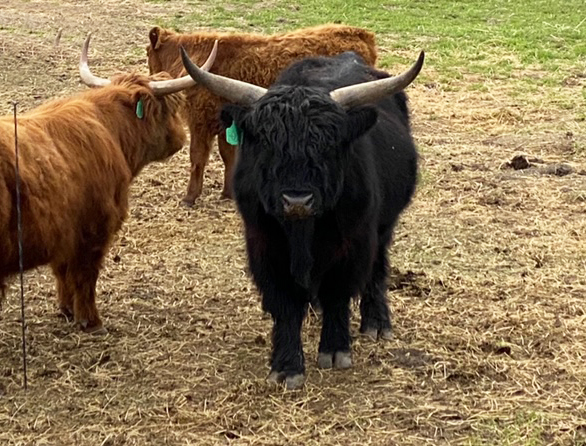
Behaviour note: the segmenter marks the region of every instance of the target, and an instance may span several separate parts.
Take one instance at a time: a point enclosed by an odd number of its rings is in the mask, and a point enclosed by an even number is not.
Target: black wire
[[[19,259],[21,303],[22,337],[23,372],[24,376],[24,389],[27,390],[27,371],[26,348],[26,330],[23,275],[24,275],[23,246],[22,224],[21,209],[20,183],[19,164],[18,136],[17,129],[17,102],[13,101],[14,115],[15,149],[15,164],[16,186],[16,198],[17,220]]]

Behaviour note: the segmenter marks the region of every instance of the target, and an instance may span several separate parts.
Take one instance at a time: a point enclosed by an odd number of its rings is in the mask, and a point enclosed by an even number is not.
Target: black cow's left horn
[[[209,89],[213,93],[236,104],[245,105],[250,105],[255,102],[266,93],[267,89],[245,82],[229,78],[204,71],[192,62],[184,48],[181,46],[181,55],[183,64],[186,70],[193,79],[193,80]]]
[[[407,71],[399,75],[384,79],[352,85],[334,90],[330,92],[330,96],[343,107],[347,108],[372,102],[385,96],[390,95],[402,90],[415,80],[422,68],[425,56],[422,50],[416,63]]]

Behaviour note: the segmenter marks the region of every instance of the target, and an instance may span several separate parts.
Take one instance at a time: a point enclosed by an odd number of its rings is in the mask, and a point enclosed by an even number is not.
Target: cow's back
[[[381,79],[389,76],[388,74],[369,66],[361,55],[354,51],[345,51],[333,57],[313,57],[294,62],[287,67],[277,78],[274,85],[301,86],[306,86],[322,88],[330,91],[335,89],[358,83]]]
[[[157,30],[159,42],[154,50],[152,43],[147,49],[150,71],[165,71],[176,77],[185,74],[180,57],[179,48],[184,47],[192,59],[201,65],[210,52],[215,40],[219,41],[218,54],[211,70],[213,73],[265,87],[270,86],[276,79],[279,73],[294,61],[317,56],[335,56],[346,51],[353,51],[360,55],[368,65],[374,66],[377,59],[377,52],[374,33],[364,29],[345,25],[322,25],[281,34],[267,35],[248,33],[235,33],[199,32],[188,34],[180,34],[155,27],[151,32]],[[151,64],[151,60],[156,60],[157,64]]]
[[[267,88],[275,82],[279,74],[291,64],[302,59],[318,56],[334,56],[350,50],[356,52],[370,65],[375,65],[377,58],[377,52],[374,33],[364,29],[343,25],[324,25],[297,30],[282,34],[268,35],[241,33],[226,33],[200,32],[189,34],[180,34],[157,28],[160,41],[157,50],[150,45],[147,50],[151,71],[156,70],[165,71],[176,77],[186,74],[179,56],[179,49],[182,45],[194,61],[201,64],[211,49],[215,39],[219,40],[218,56],[210,72]],[[191,127],[199,127],[201,132],[205,126],[213,134],[221,132],[221,124],[217,118],[223,101],[203,87],[197,85],[187,91],[188,102],[186,115]]]
[[[323,26],[296,31],[283,35],[271,36],[265,45],[255,49],[253,44],[247,48],[251,55],[247,55],[249,63],[242,62],[233,67],[229,77],[243,80],[264,87],[268,87],[275,82],[280,73],[293,63],[308,58],[319,56],[333,57],[348,51],[353,51],[361,56],[367,64],[374,66],[377,56],[374,34],[364,29],[340,25],[325,25]],[[257,67],[258,73],[251,73],[247,68],[250,62]]]

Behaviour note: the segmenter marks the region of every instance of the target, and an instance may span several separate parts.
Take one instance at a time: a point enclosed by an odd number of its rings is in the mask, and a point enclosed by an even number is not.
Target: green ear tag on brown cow
[[[142,119],[144,115],[143,103],[142,99],[139,99],[136,106],[136,114],[139,119]]]
[[[232,124],[229,128],[226,129],[226,140],[229,144],[234,145],[239,145],[241,141],[240,135],[240,131],[237,126],[234,120]]]

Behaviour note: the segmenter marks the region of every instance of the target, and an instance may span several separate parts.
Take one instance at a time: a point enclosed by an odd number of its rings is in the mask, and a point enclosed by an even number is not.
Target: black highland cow
[[[361,293],[361,331],[375,337],[390,335],[391,325],[386,298],[387,252],[398,217],[409,203],[415,188],[417,171],[417,153],[411,136],[406,95],[401,91],[414,80],[423,65],[423,52],[410,70],[395,77],[369,67],[355,53],[349,52],[330,58],[311,58],[292,64],[268,90],[199,70],[183,51],[184,66],[195,80],[236,105],[227,105],[222,112],[222,119],[228,127],[234,122],[240,135],[240,145],[234,180],[235,198],[244,222],[249,264],[255,282],[262,294],[263,308],[271,314],[274,322],[270,381],[286,383],[287,388],[294,389],[303,386],[305,368],[301,337],[301,328],[309,300],[316,297],[324,310],[318,360],[320,368],[347,368],[351,366],[349,319],[351,297]]]

